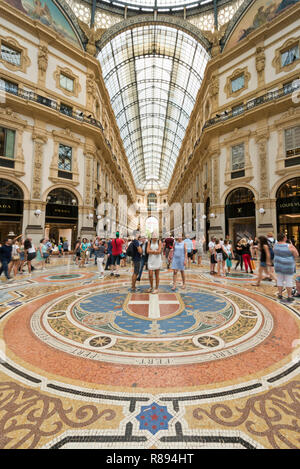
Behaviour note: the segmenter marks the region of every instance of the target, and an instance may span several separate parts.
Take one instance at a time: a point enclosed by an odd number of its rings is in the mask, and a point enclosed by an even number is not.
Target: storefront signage
[[[293,196],[295,197],[282,198],[277,200],[277,210],[278,214],[300,214],[300,196]]]
[[[0,213],[2,214],[13,215],[18,214],[22,215],[23,213],[23,202],[22,200],[18,200],[0,199]]]
[[[247,202],[249,203],[235,204],[227,205],[226,208],[226,217],[231,219],[236,218],[255,217],[255,204],[252,202]]]
[[[76,206],[69,206],[57,204],[47,204],[46,209],[46,217],[65,218],[70,218],[77,219],[78,215],[78,207]]]

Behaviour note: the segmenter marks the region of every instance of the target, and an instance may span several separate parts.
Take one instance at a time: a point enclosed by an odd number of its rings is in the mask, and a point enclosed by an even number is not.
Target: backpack
[[[135,253],[133,242],[131,242],[127,248],[126,252],[126,256],[131,257],[133,257]]]

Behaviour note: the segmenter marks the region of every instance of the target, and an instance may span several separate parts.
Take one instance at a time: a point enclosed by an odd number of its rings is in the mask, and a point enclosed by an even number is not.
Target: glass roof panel
[[[167,188],[174,168],[190,117],[209,57],[203,46],[192,37],[182,31],[172,27],[154,24],[154,25],[137,26],[133,29],[122,32],[103,47],[98,56],[102,69],[104,78],[120,130],[128,160],[131,167],[137,188],[142,189],[155,177],[155,183],[161,188]]]

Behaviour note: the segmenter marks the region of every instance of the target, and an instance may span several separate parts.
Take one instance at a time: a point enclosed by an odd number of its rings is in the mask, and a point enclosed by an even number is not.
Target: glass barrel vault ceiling
[[[98,56],[102,68],[104,80],[106,84],[129,162],[137,188],[144,189],[149,181],[156,181],[158,188],[167,188],[176,162],[198,91],[200,87],[209,56],[203,46],[192,37],[180,30],[162,25],[146,25],[122,32],[103,47]]]

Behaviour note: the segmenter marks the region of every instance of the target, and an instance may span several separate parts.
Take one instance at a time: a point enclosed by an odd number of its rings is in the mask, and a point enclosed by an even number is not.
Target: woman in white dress
[[[159,283],[159,273],[162,263],[161,253],[162,249],[162,244],[158,237],[157,233],[153,233],[152,237],[147,247],[148,261],[148,268],[149,274],[150,288],[147,292],[156,294],[158,293]],[[155,272],[156,287],[153,291],[153,272]]]

